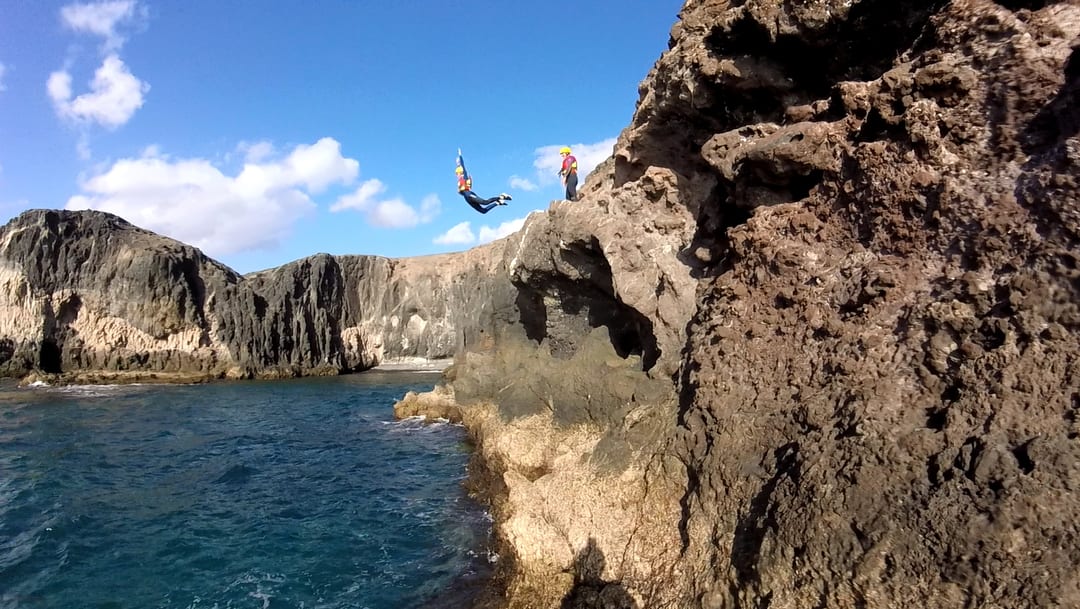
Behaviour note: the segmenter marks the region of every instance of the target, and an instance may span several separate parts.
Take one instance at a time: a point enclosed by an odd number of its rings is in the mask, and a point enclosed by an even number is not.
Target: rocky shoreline
[[[783,609],[809,607],[1080,607],[1080,140],[1080,4],[1074,1],[904,0],[687,0],[663,55],[640,86],[637,110],[608,159],[586,179],[577,202],[557,201],[508,238],[459,254],[399,260],[319,254],[276,269],[240,276],[191,248],[95,212],[28,211],[0,230],[0,374],[186,376],[264,378],[367,370],[398,358],[454,358],[434,392],[403,397],[396,411],[462,421],[476,446],[469,484],[492,505],[499,561],[490,606],[512,608]]]

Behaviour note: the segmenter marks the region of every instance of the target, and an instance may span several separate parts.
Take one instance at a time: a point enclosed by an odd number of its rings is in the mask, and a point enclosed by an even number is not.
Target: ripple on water
[[[0,609],[11,607],[368,607],[373,609],[418,607],[457,579],[486,570],[484,542],[490,525],[483,512],[466,497],[460,485],[467,460],[463,429],[447,424],[429,425],[420,420],[392,422],[392,402],[407,391],[427,390],[435,377],[387,374],[271,383],[244,383],[191,386],[107,386],[0,390],[0,582]]]

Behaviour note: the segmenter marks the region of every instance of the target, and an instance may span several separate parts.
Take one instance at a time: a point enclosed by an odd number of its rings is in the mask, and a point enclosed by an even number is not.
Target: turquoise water
[[[181,386],[118,386],[20,389],[0,386],[0,608],[367,608],[452,607],[468,600],[460,582],[482,581],[487,561],[483,551],[489,524],[484,513],[461,489],[468,455],[462,428],[392,420],[392,403],[409,390],[429,390],[437,380],[433,374],[371,372],[335,378]]]

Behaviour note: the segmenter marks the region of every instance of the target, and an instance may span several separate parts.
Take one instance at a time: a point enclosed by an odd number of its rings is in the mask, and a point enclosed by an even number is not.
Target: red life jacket
[[[564,175],[569,175],[572,173],[576,173],[577,169],[577,163],[576,158],[572,155],[567,155],[562,162],[562,166],[561,173]]]

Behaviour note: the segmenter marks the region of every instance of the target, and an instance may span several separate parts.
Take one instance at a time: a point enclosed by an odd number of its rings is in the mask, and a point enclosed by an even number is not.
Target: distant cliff
[[[489,293],[502,281],[495,277],[485,247],[458,255],[395,260],[371,256],[312,256],[271,270],[241,276],[189,246],[138,228],[106,212],[27,211],[0,229],[0,374],[19,377],[31,374],[57,375],[63,380],[186,380],[332,374],[362,370],[399,358],[448,358],[467,339],[471,327],[485,318]]]

